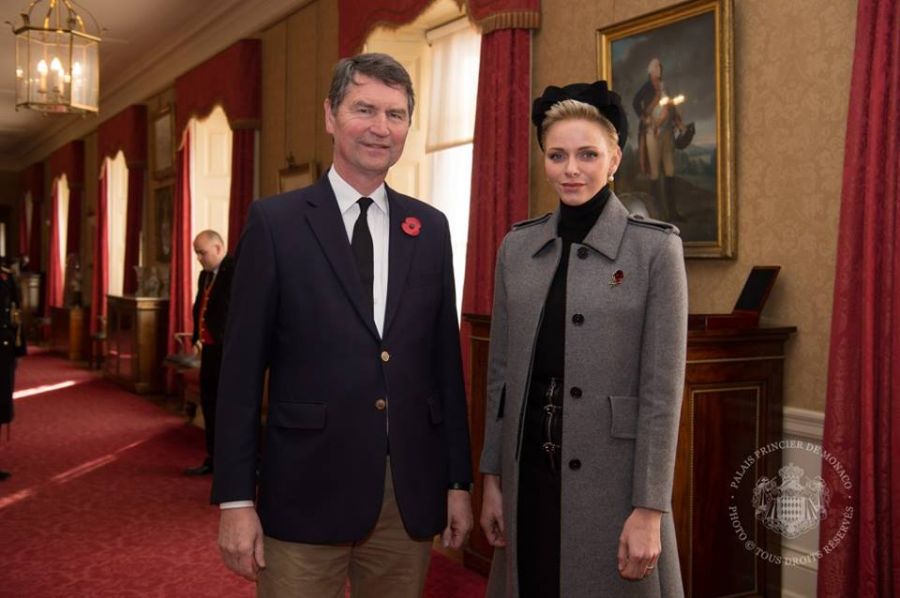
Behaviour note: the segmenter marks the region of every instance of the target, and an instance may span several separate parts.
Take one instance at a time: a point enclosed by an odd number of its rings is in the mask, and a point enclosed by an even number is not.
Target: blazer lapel
[[[398,310],[415,247],[415,237],[403,233],[401,225],[410,213],[410,201],[386,186],[389,205],[389,249],[388,282],[385,319],[383,329],[386,336],[392,321]],[[427,235],[427,230],[422,232]]]
[[[364,299],[363,290],[338,204],[326,175],[318,181],[313,193],[306,200],[312,209],[305,210],[306,218],[326,257],[344,289],[362,320],[376,338],[379,337],[370,308]]]

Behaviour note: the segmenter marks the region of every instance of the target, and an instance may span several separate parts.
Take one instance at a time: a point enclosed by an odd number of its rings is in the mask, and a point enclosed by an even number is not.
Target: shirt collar
[[[336,169],[333,166],[329,169],[328,178],[338,203],[340,211],[343,214],[355,204],[362,197],[370,197],[374,203],[384,214],[388,214],[388,205],[385,183],[380,184],[372,193],[366,196],[359,192],[355,189],[337,173]]]

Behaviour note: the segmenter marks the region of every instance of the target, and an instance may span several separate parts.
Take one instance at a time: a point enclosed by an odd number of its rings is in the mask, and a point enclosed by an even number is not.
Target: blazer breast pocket
[[[327,407],[325,403],[317,402],[288,402],[274,401],[269,404],[268,422],[277,427],[304,430],[317,430],[326,428],[327,412]]]
[[[612,437],[623,439],[636,439],[639,404],[639,397],[625,396],[610,396],[611,416],[611,428],[610,433]]]

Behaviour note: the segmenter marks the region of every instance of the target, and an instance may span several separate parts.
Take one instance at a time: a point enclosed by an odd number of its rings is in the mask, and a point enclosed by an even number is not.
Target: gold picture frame
[[[310,162],[295,164],[292,159],[288,159],[288,167],[279,170],[278,187],[279,193],[283,193],[308,186],[315,182],[318,176],[317,167],[316,162]]]
[[[165,179],[173,177],[175,172],[175,133],[174,110],[172,104],[167,104],[154,114],[151,120],[150,136],[151,144],[151,156],[153,160],[153,174],[155,179]]]
[[[673,222],[681,231],[686,258],[736,258],[737,234],[734,164],[733,43],[733,0],[693,0],[606,27],[597,31],[598,73],[622,98],[630,124],[622,161],[615,178],[614,191],[628,205],[643,205],[651,217]]]

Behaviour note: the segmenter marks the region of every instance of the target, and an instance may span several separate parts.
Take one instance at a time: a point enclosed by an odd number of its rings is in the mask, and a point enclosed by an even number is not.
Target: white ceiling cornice
[[[131,105],[143,102],[155,94],[173,85],[177,77],[223,50],[239,39],[254,36],[275,22],[307,4],[313,0],[257,0],[251,3],[244,0],[222,0],[206,15],[208,19],[192,23],[177,31],[161,45],[155,54],[134,65],[130,75],[108,89],[104,89],[101,63],[101,88],[100,117],[90,116],[65,122],[45,129],[27,146],[23,148],[14,162],[0,165],[3,170],[20,171],[33,163],[47,158],[53,151],[72,140],[84,137],[96,129],[100,123]]]

